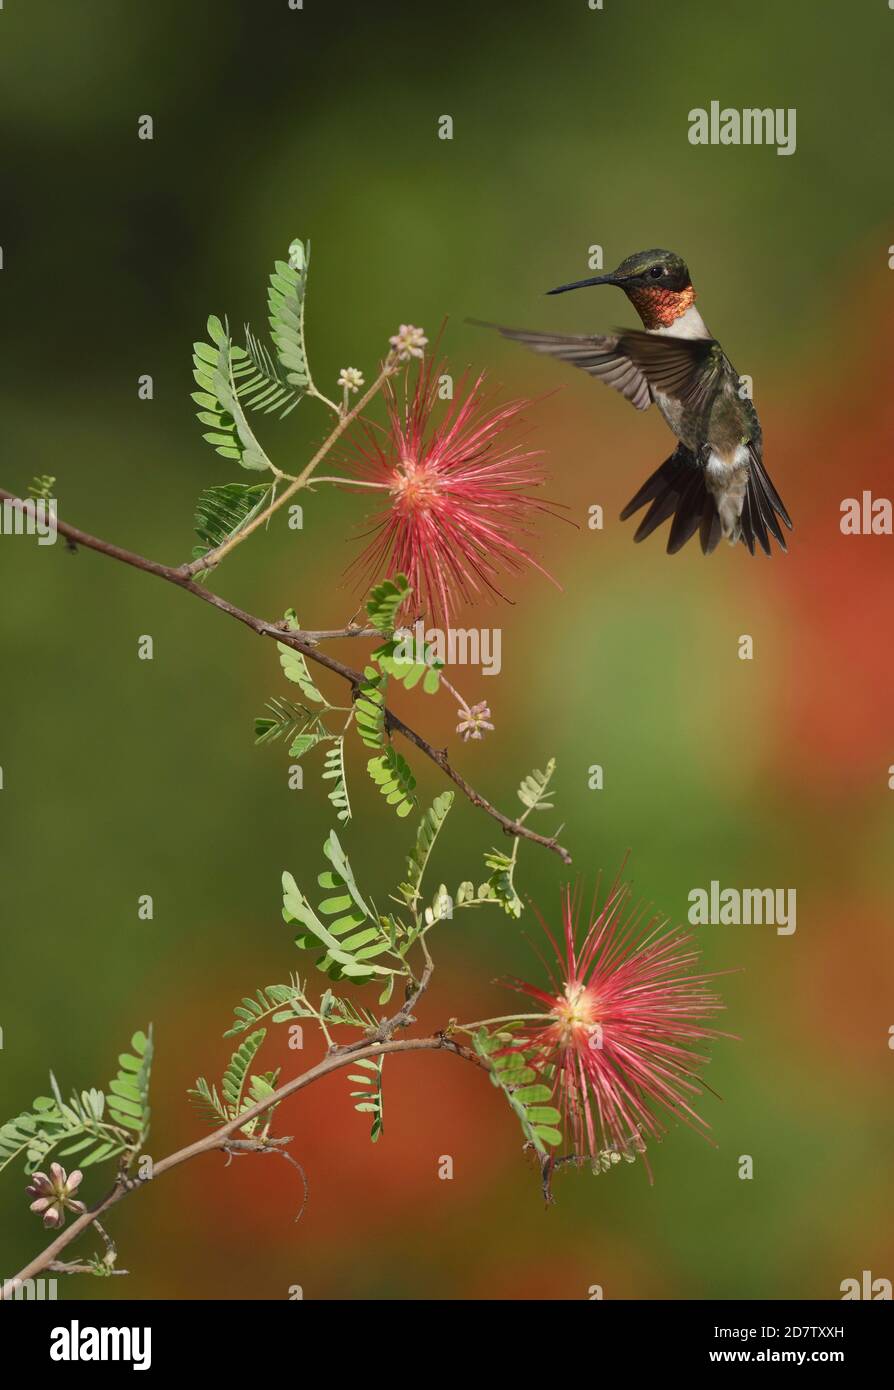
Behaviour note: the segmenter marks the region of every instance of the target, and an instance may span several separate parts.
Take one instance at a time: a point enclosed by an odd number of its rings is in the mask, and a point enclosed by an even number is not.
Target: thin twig
[[[315,643],[331,635],[327,632],[290,631],[279,624],[270,623],[239,608],[193,580],[191,566],[172,567],[150,559],[101,539],[57,518],[56,529],[72,545],[85,547],[173,584],[240,622],[259,635],[272,638],[301,652],[308,659],[326,668],[349,683],[354,693],[364,679],[362,673],[321,651]],[[524,824],[524,817],[515,820],[501,812],[466,780],[450,763],[446,749],[437,749],[386,706],[384,711],[387,730],[399,735],[414,746],[438,767],[458,788],[469,801],[496,821],[507,835],[528,840],[554,852],[567,864],[571,864],[571,854],[554,838],[539,834]],[[26,505],[20,497],[0,488],[0,499],[20,507]],[[332,630],[332,637],[359,635],[352,624],[347,628]]]
[[[398,368],[398,358],[392,353],[385,361],[377,378],[355,405],[346,413],[338,412],[338,420],[332,431],[301,472],[296,476],[279,496],[271,501],[269,505],[248,523],[223,543],[184,567],[190,576],[216,566],[225,556],[257,529],[262,526],[298,491],[307,485],[319,463],[327,456],[333,446],[371,401],[385,382]]]
[[[39,1274],[53,1264],[64,1250],[107,1211],[130,1194],[174,1168],[192,1159],[213,1151],[233,1151],[234,1137],[247,1123],[270,1110],[295,1093],[332,1072],[366,1057],[376,1057],[387,1053],[421,1051],[445,1051],[487,1070],[487,1063],[473,1051],[459,1044],[443,1032],[432,1036],[367,1044],[361,1049],[329,1055],[314,1067],[287,1082],[210,1134],[154,1163],[151,1178],[132,1179],[127,1185],[119,1178],[111,1190],[96,1204],[78,1217],[43,1250],[10,1279],[0,1284],[0,1300],[12,1298],[17,1285]]]

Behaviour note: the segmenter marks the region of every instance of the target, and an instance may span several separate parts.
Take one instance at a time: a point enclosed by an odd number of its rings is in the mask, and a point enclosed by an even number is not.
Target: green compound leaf
[[[266,1037],[266,1029],[260,1028],[246,1037],[233,1054],[222,1078],[221,1091],[231,1119],[235,1117],[250,1103],[242,1099],[251,1065]]]
[[[318,717],[305,707],[294,703],[281,697],[273,697],[265,706],[266,714],[256,718],[254,722],[255,744],[271,743],[283,737],[292,737],[305,731],[310,723],[314,723]]]
[[[269,279],[268,300],[270,332],[287,383],[292,387],[306,388],[310,381],[304,333],[304,311],[310,246],[295,238],[289,247],[289,262],[277,261]]]
[[[281,665],[286,678],[299,686],[306,698],[315,703],[326,704],[324,697],[319,691],[310,675],[304,654],[294,648],[282,643],[277,642]],[[296,631],[300,629],[300,624],[293,609],[288,609],[284,615],[286,623],[291,630]]]
[[[374,976],[391,976],[394,972],[388,967],[375,963],[374,958],[389,950],[390,943],[377,918],[360,893],[349,863],[333,830],[324,845],[324,852],[332,867],[318,875],[318,885],[328,893],[316,910],[298,888],[291,874],[283,873],[283,914],[285,922],[298,922],[303,929],[294,939],[300,949],[317,949],[322,945],[326,950],[315,962],[318,969],[334,980],[348,978],[359,984],[368,983]],[[322,918],[333,919],[325,924]]]
[[[398,817],[405,817],[412,811],[416,804],[414,792],[416,781],[405,759],[393,747],[388,747],[382,755],[370,759],[367,764],[369,774],[388,804],[393,806]]]
[[[437,837],[453,804],[455,794],[451,791],[445,791],[436,797],[432,805],[423,815],[418,827],[415,844],[407,858],[407,867],[408,875],[406,881],[399,885],[399,892],[409,906],[413,907],[420,897],[423,877]]]
[[[490,1078],[493,1085],[501,1090],[519,1121],[525,1140],[545,1155],[548,1147],[555,1147],[562,1142],[561,1131],[555,1127],[561,1123],[561,1116],[556,1108],[540,1103],[551,1100],[552,1092],[549,1087],[536,1081],[537,1071],[528,1064],[533,1052],[517,1052],[494,1055],[513,1043],[512,1033],[505,1030],[492,1034],[482,1027],[473,1037],[473,1044],[480,1057],[491,1062]]]
[[[514,855],[507,855],[496,848],[484,854],[485,865],[493,871],[489,878],[479,889],[479,900],[489,899],[498,903],[508,915],[518,918],[522,915],[523,904],[514,886],[514,873],[516,860]]]
[[[208,428],[203,437],[223,457],[237,461],[243,467],[252,471],[272,471],[272,465],[252,431],[238,398],[236,372],[247,357],[245,350],[233,345],[227,331],[215,315],[208,318],[207,329],[213,345],[201,342],[194,343],[194,380],[200,389],[192,394],[192,399],[199,407],[197,414],[200,422]]]
[[[230,1119],[228,1108],[221,1099],[217,1090],[216,1086],[211,1086],[204,1077],[198,1077],[194,1087],[187,1090],[188,1097],[204,1114],[203,1116],[206,1122],[215,1126]]]
[[[326,781],[331,781],[333,784],[327,795],[335,810],[338,818],[342,823],[350,822],[352,814],[347,786],[344,759],[344,736],[338,736],[332,741],[332,745],[326,753],[322,777]]]
[[[304,1000],[303,992],[297,980],[291,984],[273,984],[257,990],[254,997],[244,996],[240,1004],[234,1007],[234,1022],[224,1034],[224,1038],[244,1033],[262,1018],[272,1016],[274,1023],[315,1016]]]
[[[360,738],[365,745],[372,748],[382,748],[385,741],[385,715],[384,694],[387,683],[387,676],[372,666],[365,666],[364,671],[364,678],[358,687],[354,701],[355,724]]]
[[[411,595],[412,591],[405,575],[399,574],[392,579],[388,577],[371,589],[366,605],[368,615],[371,625],[381,632],[389,632],[393,630],[397,613]]]
[[[397,635],[372,654],[372,658],[385,673],[400,682],[408,690],[415,688],[421,682],[423,691],[428,694],[436,693],[440,684],[440,674],[444,664],[432,657],[430,644],[424,644],[421,653],[417,651],[415,637],[411,634],[403,636]],[[424,659],[418,660],[419,654]]]
[[[322,742],[326,741],[329,735],[324,732],[315,731],[310,733],[299,733],[293,740],[289,748],[289,755],[299,760],[307,752]]]
[[[245,324],[245,357],[234,369],[238,395],[248,408],[266,414],[277,414],[282,420],[296,407],[305,392],[288,384],[283,371],[273,359],[265,346],[252,333],[249,326]]]
[[[270,495],[270,487],[266,484],[254,484],[230,483],[207,489],[200,494],[196,504],[194,528],[202,544],[193,548],[193,558],[197,559],[220,546],[237,534],[262,510]]]
[[[524,778],[518,789],[518,796],[524,806],[530,810],[540,811],[553,809],[553,804],[545,799],[548,788],[555,771],[555,759],[550,759],[544,771],[535,770]]]
[[[364,1088],[350,1093],[355,1102],[354,1110],[372,1115],[371,1141],[376,1144],[383,1131],[383,1102],[382,1079],[384,1055],[375,1060],[369,1059],[358,1059],[356,1065],[366,1069],[365,1074],[348,1074],[348,1080]]]
[[[108,1107],[111,1118],[117,1123],[134,1130],[138,1134],[137,1144],[142,1145],[148,1135],[150,1124],[149,1091],[153,1053],[152,1029],[150,1024],[148,1033],[136,1032],[131,1039],[132,1054],[122,1054],[119,1058],[119,1071],[109,1085]]]

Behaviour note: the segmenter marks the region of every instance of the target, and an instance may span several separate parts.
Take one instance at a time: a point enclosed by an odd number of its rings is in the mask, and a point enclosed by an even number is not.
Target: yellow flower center
[[[580,983],[566,985],[563,996],[557,1000],[552,1010],[557,1020],[560,1043],[564,1045],[586,1041],[592,1032],[597,1018],[597,1000],[593,992]]]
[[[437,477],[427,468],[418,464],[415,460],[409,458],[401,461],[392,476],[392,493],[408,510],[426,509],[434,504],[438,491]]]

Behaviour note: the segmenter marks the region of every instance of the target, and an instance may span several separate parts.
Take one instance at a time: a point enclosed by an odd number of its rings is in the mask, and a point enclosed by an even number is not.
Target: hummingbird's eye
[[[660,278],[664,273],[664,266],[653,266],[650,271],[650,276],[653,278]]]

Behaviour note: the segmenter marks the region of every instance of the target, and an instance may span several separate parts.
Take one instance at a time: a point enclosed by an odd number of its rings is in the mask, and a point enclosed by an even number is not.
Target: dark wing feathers
[[[568,362],[616,389],[639,409],[648,408],[654,390],[697,406],[710,389],[723,356],[714,339],[682,339],[634,330],[618,330],[615,334],[573,336],[519,329],[472,320],[480,326],[494,328],[507,338],[520,343],[532,350]],[[715,372],[701,370],[713,357],[716,362]]]
[[[630,330],[619,334],[618,347],[642,373],[653,390],[675,398],[691,406],[699,403],[708,393],[719,370],[722,354],[714,351],[719,347],[713,339],[686,339]]]
[[[511,328],[501,325],[472,320],[482,326],[494,328],[507,338],[521,343],[533,351],[565,361],[616,389],[638,409],[646,409],[652,403],[648,382],[642,371],[618,347],[618,335],[586,335],[572,336]]]
[[[635,330],[618,330],[615,334],[574,336],[517,329],[471,319],[481,327],[489,327],[539,353],[570,363],[615,389],[639,409],[647,409],[656,391],[672,398],[697,411],[709,401],[724,363],[723,351],[714,339],[687,339]],[[633,539],[641,542],[669,517],[673,517],[666,549],[676,554],[698,530],[703,553],[710,554],[717,546],[723,532],[714,499],[707,487],[703,464],[682,443],[643,485],[620,514],[623,521],[650,503]],[[753,556],[757,544],[769,556],[771,535],[784,551],[786,547],[779,519],[791,530],[792,522],[762,463],[759,429],[754,419],[757,432],[749,444],[749,477],[740,521],[741,539]]]

